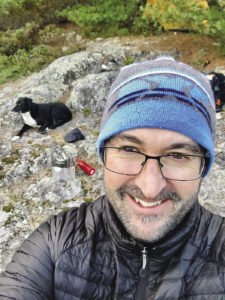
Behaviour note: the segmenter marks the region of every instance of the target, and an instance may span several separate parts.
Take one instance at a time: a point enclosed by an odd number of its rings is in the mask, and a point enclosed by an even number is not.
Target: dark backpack
[[[214,95],[216,107],[216,112],[221,112],[219,111],[225,110],[225,75],[224,75],[221,73],[214,72],[210,72],[207,76],[209,78]]]

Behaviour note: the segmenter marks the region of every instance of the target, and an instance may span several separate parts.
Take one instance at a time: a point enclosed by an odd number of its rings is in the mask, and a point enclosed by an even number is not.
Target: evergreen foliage
[[[14,30],[8,30],[4,32],[0,32],[0,54],[12,55],[13,54],[19,49],[24,49],[28,50],[33,47],[36,43],[38,36],[39,31],[39,27],[40,26],[33,22],[31,23],[26,23],[25,26],[18,28],[20,29]]]
[[[34,22],[38,24],[42,27],[51,23],[57,23],[61,21],[57,15],[57,11],[59,11],[69,6],[76,4],[78,2],[75,0],[63,0],[65,1],[57,0],[0,0],[0,30],[14,29],[18,29],[18,28],[23,26],[27,23]]]
[[[140,17],[141,13],[140,8],[144,1],[136,0],[123,1],[119,0],[100,0],[98,1],[92,1],[92,3],[88,5],[78,4],[71,7],[67,8],[62,11],[58,13],[59,16],[67,18],[68,20],[77,24],[83,30],[85,34],[89,36],[91,35],[95,36],[99,34],[101,35],[108,36],[114,35],[127,34],[132,31],[132,27],[135,21]]]
[[[19,77],[27,75],[35,71],[39,71],[44,65],[48,64],[58,57],[61,53],[58,52],[55,48],[43,45],[39,45],[34,47],[29,51],[22,49],[17,50],[15,54],[7,56],[7,55],[0,54],[0,84],[1,84],[9,80],[14,80],[19,78]]]

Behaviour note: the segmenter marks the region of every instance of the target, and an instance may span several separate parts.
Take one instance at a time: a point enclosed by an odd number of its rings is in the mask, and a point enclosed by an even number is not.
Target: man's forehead
[[[190,147],[194,151],[200,152],[201,148],[197,143],[190,138],[178,132],[164,129],[152,128],[140,128],[124,131],[112,137],[111,141],[115,142],[124,141],[128,141],[135,144],[148,147],[149,146],[153,146],[160,145],[169,149],[182,148],[186,148]]]

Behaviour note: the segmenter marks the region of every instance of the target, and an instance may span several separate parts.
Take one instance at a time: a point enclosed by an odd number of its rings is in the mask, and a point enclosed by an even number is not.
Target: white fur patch
[[[217,113],[216,115],[216,119],[219,120],[224,116],[220,113]]]
[[[214,74],[208,74],[206,77],[210,80],[212,80],[214,76]]]
[[[22,113],[22,116],[25,123],[26,124],[32,127],[38,127],[38,126],[35,120],[31,117],[30,112],[25,112],[27,113]]]
[[[13,142],[17,141],[17,140],[21,138],[18,136],[13,136],[11,140]]]

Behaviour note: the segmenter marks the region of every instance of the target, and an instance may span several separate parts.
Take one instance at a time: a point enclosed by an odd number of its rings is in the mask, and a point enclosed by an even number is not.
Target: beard
[[[163,238],[180,223],[193,206],[197,200],[198,195],[198,191],[194,193],[186,199],[181,198],[177,193],[165,188],[153,199],[150,201],[162,201],[170,199],[170,205],[159,214],[142,214],[134,212],[130,206],[127,194],[134,198],[145,199],[145,197],[140,189],[134,185],[124,185],[115,191],[105,186],[106,195],[116,214],[129,234],[134,238],[146,242],[156,242]]]

